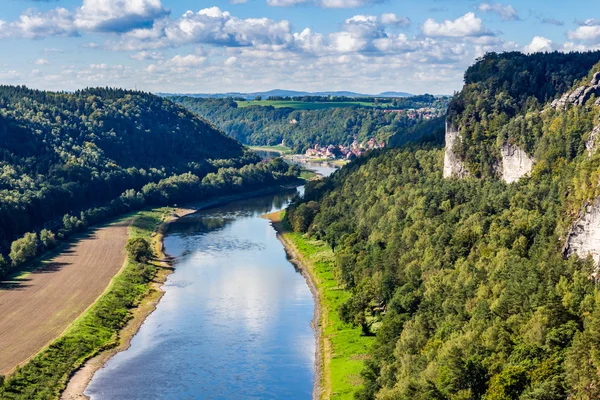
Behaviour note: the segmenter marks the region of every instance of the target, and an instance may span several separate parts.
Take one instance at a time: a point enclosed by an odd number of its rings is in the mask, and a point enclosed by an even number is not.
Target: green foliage
[[[12,241],[26,232],[47,228],[56,231],[62,223],[60,219],[64,214],[77,215],[83,209],[108,203],[128,189],[138,190],[149,182],[157,182],[170,176],[190,172],[202,177],[223,167],[240,167],[250,162],[258,161],[254,155],[246,154],[240,144],[219,132],[210,124],[170,101],[148,93],[104,88],[88,89],[71,93],[43,92],[22,87],[0,86],[0,207],[0,251],[6,250]]]
[[[40,231],[39,238],[44,250],[54,248],[57,244],[57,240],[55,235],[52,231],[45,229],[44,229]]]
[[[528,55],[516,52],[498,54],[489,52],[465,72],[465,86],[450,102],[447,119],[452,126],[460,129],[462,140],[457,143],[454,150],[466,163],[471,173],[478,177],[495,177],[500,154],[499,147],[505,143],[515,144],[537,158],[542,159],[538,149],[551,150],[554,156],[572,160],[583,148],[582,136],[593,128],[593,119],[581,108],[572,109],[566,113],[549,110],[541,112],[548,102],[568,91],[576,81],[588,76],[592,67],[600,61],[600,51],[580,53],[539,53]],[[562,129],[566,131],[563,137],[556,136],[557,142],[549,144],[542,135],[550,129]]]
[[[146,238],[140,237],[136,237],[134,238],[130,238],[127,243],[125,248],[131,258],[137,262],[146,262],[154,257],[154,255],[151,244]]]
[[[65,239],[72,235],[83,231],[90,225],[98,224],[112,217],[133,211],[139,210],[147,206],[163,206],[171,204],[203,200],[218,195],[223,195],[258,189],[270,186],[295,182],[300,174],[300,168],[295,165],[289,165],[279,157],[270,161],[246,165],[240,168],[221,168],[216,172],[207,174],[202,178],[191,173],[186,173],[165,178],[157,183],[150,183],[145,185],[138,191],[131,189],[127,190],[118,197],[103,207],[97,207],[81,211],[78,216],[68,214],[64,215],[56,236],[50,231],[45,229],[40,232],[40,239],[44,250],[56,246],[56,238]],[[31,259],[23,249],[23,243],[29,242],[22,238],[16,240],[12,246],[19,250],[11,254],[12,264],[12,271]],[[10,273],[11,268],[0,268],[0,278]],[[19,261],[15,262],[13,256]]]
[[[157,270],[154,264],[138,263],[130,259],[123,271],[114,278],[108,291],[61,337],[10,376],[0,383],[0,398],[5,399],[41,400],[58,399],[66,383],[67,379],[84,361],[105,349],[113,347],[118,344],[118,332],[131,317],[130,309],[136,306],[149,289],[148,284]],[[141,232],[142,237],[148,241],[153,231],[162,220],[163,212],[156,210],[141,212],[140,217],[149,222]]]
[[[255,105],[256,102],[250,101],[241,107],[232,99],[206,99],[186,97],[173,97],[172,100],[214,123],[225,132],[243,143],[255,146],[273,146],[283,142],[295,152],[302,152],[317,143],[323,145],[333,144],[350,145],[355,139],[362,142],[374,137],[380,141],[385,141],[393,135],[399,135],[398,142],[404,143],[411,133],[403,131],[423,121],[419,119],[411,119],[404,113],[386,112],[382,109],[373,109],[358,107],[339,107],[322,109],[302,110]],[[428,95],[393,100],[389,106],[396,109],[434,107],[440,114],[444,112],[448,103],[448,98],[438,98]],[[323,104],[328,104],[327,98],[319,98]]]
[[[15,241],[11,245],[10,258],[12,262],[13,267],[17,267],[26,263],[36,257],[37,252],[38,242],[37,233],[31,233],[26,233],[23,237]]]
[[[572,394],[587,398],[581,394],[598,384],[594,354],[600,347],[592,338],[600,323],[596,322],[598,289],[590,278],[591,264],[575,259],[563,260],[558,236],[566,229],[571,205],[583,194],[576,190],[566,191],[586,171],[600,171],[600,158],[581,155],[571,164],[555,161],[543,172],[538,171],[517,185],[508,185],[496,180],[447,180],[442,177],[443,151],[412,148],[380,152],[350,164],[325,181],[308,185],[305,200],[289,208],[287,220],[304,221],[308,201],[318,211],[307,229],[301,224],[294,224],[335,248],[335,277],[354,294],[339,306],[340,317],[377,336],[363,373],[365,384],[358,398],[421,399],[560,399]],[[557,140],[553,133],[547,133],[547,140]],[[586,363],[590,368],[575,367]]]

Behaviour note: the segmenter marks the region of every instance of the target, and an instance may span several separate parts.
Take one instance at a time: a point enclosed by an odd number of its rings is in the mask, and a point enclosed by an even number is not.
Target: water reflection
[[[165,242],[166,251],[174,258],[175,270],[165,285],[166,292],[157,309],[147,320],[133,340],[131,348],[115,356],[95,376],[86,393],[92,399],[311,399],[314,375],[314,334],[310,328],[314,307],[312,296],[303,278],[286,259],[285,253],[268,221],[258,216],[285,207],[296,192],[241,201],[204,211],[181,219],[171,226]]]

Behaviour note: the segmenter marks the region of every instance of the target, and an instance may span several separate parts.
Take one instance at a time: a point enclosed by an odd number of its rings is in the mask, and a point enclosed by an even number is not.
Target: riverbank
[[[360,328],[343,323],[338,316],[338,308],[351,296],[350,292],[338,286],[334,273],[334,255],[329,246],[321,241],[309,239],[300,234],[291,231],[282,220],[284,215],[283,211],[264,216],[270,220],[291,261],[304,273],[315,298],[315,317],[314,328],[317,341],[314,399],[353,399],[355,394],[362,386],[361,372],[370,347],[374,338],[362,336]]]
[[[150,290],[137,307],[132,310],[132,318],[119,333],[119,341],[117,346],[106,350],[86,361],[70,378],[66,388],[61,396],[61,400],[89,399],[84,393],[95,373],[105,365],[108,360],[118,353],[126,350],[130,347],[131,341],[146,319],[155,309],[164,294],[162,287],[173,270],[168,257],[163,251],[163,239],[169,223],[177,219],[207,208],[239,200],[267,195],[287,190],[295,189],[296,184],[274,186],[248,192],[216,197],[212,199],[197,202],[178,208],[164,208],[147,211],[142,211],[139,215],[147,220],[144,226],[153,228],[138,229],[132,224],[130,231],[130,237],[141,236],[151,240],[156,252],[159,256],[158,270],[150,284]],[[155,212],[163,212],[163,217],[157,222]]]

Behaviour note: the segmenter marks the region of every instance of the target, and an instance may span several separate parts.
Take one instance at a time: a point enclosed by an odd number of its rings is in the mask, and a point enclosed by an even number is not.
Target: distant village
[[[410,119],[418,119],[423,118],[421,119],[429,120],[440,116],[440,110],[432,107],[423,107],[425,108],[398,110],[390,109],[382,110],[386,113],[397,113],[401,115],[406,115]]]
[[[330,145],[326,147],[321,147],[317,143],[313,148],[309,148],[305,153],[305,158],[314,160],[317,159],[321,160],[326,159],[330,160],[341,159],[352,160],[361,155],[371,150],[385,147],[385,142],[377,142],[375,138],[372,138],[363,143],[359,143],[355,140],[350,146],[339,145],[339,146]]]

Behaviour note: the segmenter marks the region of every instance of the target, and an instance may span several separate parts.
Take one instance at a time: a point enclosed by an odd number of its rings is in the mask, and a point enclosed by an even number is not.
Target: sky
[[[92,86],[121,87],[155,92],[186,93],[248,92],[281,89],[309,91],[346,90],[372,94],[388,91],[402,91],[414,93],[450,94],[462,88],[464,70],[486,52],[519,51],[527,53],[542,51],[576,51],[600,49],[600,8],[597,0],[512,0],[508,2],[462,0],[2,0],[0,11],[0,83],[52,90],[74,90]]]

